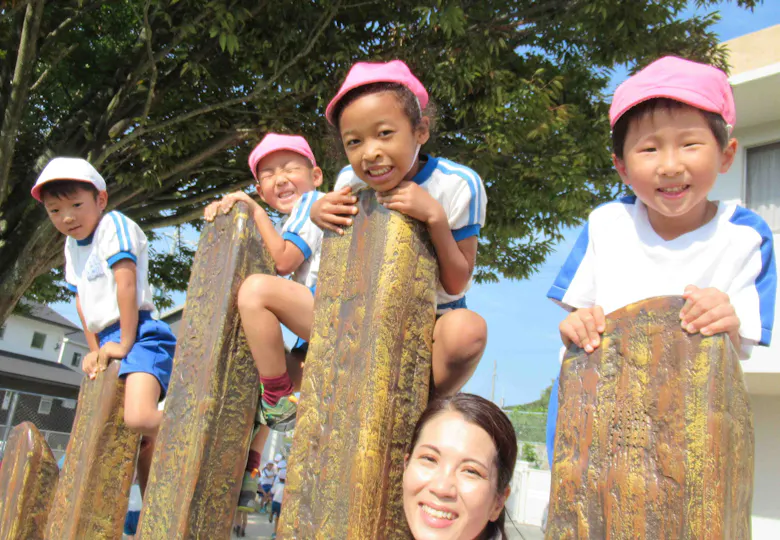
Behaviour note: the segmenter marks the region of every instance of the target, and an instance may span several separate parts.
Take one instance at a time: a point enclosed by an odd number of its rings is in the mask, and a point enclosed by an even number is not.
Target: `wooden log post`
[[[193,266],[165,411],[157,441],[138,532],[139,537],[147,540],[191,538],[228,538],[238,497],[257,404],[259,384],[258,376],[241,327],[236,298],[241,282],[251,273],[275,274],[273,261],[262,245],[258,231],[245,203],[237,203],[228,215],[221,215],[203,228]]]
[[[81,386],[76,415],[48,522],[46,538],[61,540],[81,540],[86,538],[98,540],[121,538],[138,445],[140,437],[124,425],[124,380],[118,378],[120,362],[114,361],[93,380],[85,378]]]
[[[401,487],[403,460],[414,426],[428,401],[437,275],[437,263],[423,225],[377,204],[373,190],[364,190],[358,196],[359,213],[343,237],[326,233],[318,280],[314,323],[306,364],[279,531],[280,539],[376,539],[409,537],[402,506]]]
[[[660,297],[633,304],[608,315],[602,346],[590,355],[571,347],[563,362],[560,379],[560,398],[547,539],[599,538],[638,539],[727,538],[733,540],[750,539],[754,446],[752,415],[737,353],[725,334],[707,338],[682,331],[679,316],[684,301],[678,297]]]
[[[59,471],[56,461],[48,445],[36,427],[31,422],[22,422],[11,430],[4,453],[2,467],[0,471],[0,540],[43,540],[53,494],[56,489]]]

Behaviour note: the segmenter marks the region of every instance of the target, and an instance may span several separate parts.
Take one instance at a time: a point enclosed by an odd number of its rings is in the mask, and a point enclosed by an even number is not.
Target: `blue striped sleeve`
[[[304,256],[304,260],[307,260],[311,257],[312,251],[308,244],[304,241],[302,237],[297,234],[288,231],[283,233],[282,237],[284,240],[292,242],[294,245],[300,249]]]
[[[467,226],[484,223],[483,206],[482,198],[484,197],[482,182],[478,174],[470,168],[446,159],[438,158],[438,165],[442,171],[448,174],[454,174],[464,180],[470,193],[470,198],[468,204],[468,219]]]
[[[78,288],[74,285],[70,283],[66,282],[66,286],[68,289],[69,290],[74,293],[78,293]]]
[[[114,255],[110,256],[107,260],[109,267],[113,267],[113,265],[122,260],[128,259],[137,264],[137,257],[133,254],[129,252],[124,251],[120,251]]]
[[[569,288],[580,266],[586,255],[589,243],[589,223],[586,223],[573,248],[547,294],[547,297],[562,303],[565,295]]]
[[[738,205],[729,221],[736,225],[746,226],[755,230],[761,237],[760,253],[761,257],[761,269],[755,280],[755,286],[759,301],[759,313],[761,324],[761,338],[759,344],[766,346],[770,345],[773,328],[777,286],[777,275],[776,264],[773,246],[773,234],[766,222],[756,213]]]

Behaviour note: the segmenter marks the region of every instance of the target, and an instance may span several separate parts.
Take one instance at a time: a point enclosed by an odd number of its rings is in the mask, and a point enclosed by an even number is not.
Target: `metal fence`
[[[76,399],[69,399],[0,388],[0,460],[2,458],[7,440],[13,427],[25,421],[29,421],[35,424],[48,443],[56,459],[60,458],[66,450],[75,416],[77,403]]]

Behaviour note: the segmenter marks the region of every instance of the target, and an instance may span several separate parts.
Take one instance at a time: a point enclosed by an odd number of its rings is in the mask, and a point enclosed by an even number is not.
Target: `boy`
[[[238,295],[238,305],[244,332],[258,371],[262,388],[259,410],[260,429],[252,441],[238,508],[253,512],[256,484],[254,476],[259,468],[261,455],[269,429],[288,431],[295,425],[297,405],[293,392],[300,386],[302,361],[305,356],[313,320],[314,294],[319,265],[322,231],[309,220],[311,205],[322,195],[315,189],[321,185],[323,177],[308,143],[303,137],[268,133],[250,154],[249,167],[256,180],[256,190],[262,201],[281,213],[290,215],[277,228],[263,208],[244,192],[236,192],[210,204],[204,211],[205,219],[211,222],[219,211],[227,213],[238,200],[247,203],[265,246],[272,256],[278,275],[292,274],[292,279],[259,274],[249,276],[241,285]],[[284,346],[281,323],[300,338],[287,358]]]
[[[276,538],[280,513],[283,499],[286,482],[286,472],[280,472],[277,483],[275,484],[271,490],[272,500],[272,509],[269,515],[269,523],[274,522],[274,516],[276,520],[274,524],[274,532],[271,538]]]
[[[82,362],[82,368],[92,380],[113,359],[121,360],[119,375],[126,378],[124,412],[126,426],[144,435],[138,466],[139,485],[144,492],[153,450],[154,438],[162,418],[158,403],[167,392],[176,341],[167,324],[152,318],[154,308],[152,291],[148,281],[148,263],[147,240],[139,226],[119,212],[113,211],[103,215],[108,199],[105,181],[92,165],[83,159],[59,157],[53,159],[43,170],[31,192],[33,197],[43,204],[50,219],[58,231],[67,236],[65,244],[65,279],[70,290],[76,294],[76,304],[90,350]]]
[[[752,345],[770,345],[776,292],[776,275],[772,234],[766,223],[756,213],[736,205],[710,201],[706,199],[719,173],[727,173],[734,160],[738,141],[729,137],[736,120],[733,96],[726,75],[717,68],[673,57],[663,57],[618,86],[610,110],[615,168],[625,184],[632,187],[635,196],[601,206],[592,212],[584,230],[547,295],[571,312],[558,327],[565,347],[572,343],[590,353],[600,345],[600,335],[605,329],[605,314],[645,298],[663,295],[682,295],[686,300],[680,314],[681,326],[691,333],[713,334],[726,332],[743,360],[749,357]],[[548,421],[548,457],[552,462],[558,383],[556,379],[551,397]]]

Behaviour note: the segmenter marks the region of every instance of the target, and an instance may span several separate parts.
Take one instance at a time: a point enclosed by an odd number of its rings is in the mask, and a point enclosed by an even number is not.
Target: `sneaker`
[[[247,471],[245,471],[243,478],[241,490],[239,498],[238,510],[245,512],[252,513],[256,512],[255,501],[255,496],[257,482],[251,473]]]
[[[272,406],[266,403],[264,399],[261,402],[262,412],[266,425],[271,429],[281,432],[286,432],[291,430],[295,427],[297,411],[297,398],[293,395],[281,397],[276,404]]]

